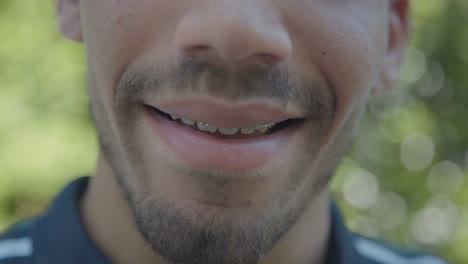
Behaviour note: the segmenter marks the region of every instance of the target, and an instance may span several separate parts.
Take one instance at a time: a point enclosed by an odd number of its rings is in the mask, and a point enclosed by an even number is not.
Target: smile
[[[302,122],[305,119],[299,118],[290,119],[278,122],[263,123],[251,126],[237,127],[231,127],[227,128],[219,127],[214,126],[207,123],[200,122],[186,117],[183,117],[165,113],[153,107],[153,111],[169,120],[171,120],[181,125],[187,126],[202,132],[206,132],[215,136],[231,136],[231,138],[236,138],[240,139],[272,134],[276,132],[298,123]]]
[[[287,153],[289,144],[305,122],[305,118],[298,117],[273,108],[260,105],[249,105],[241,107],[228,107],[214,103],[188,101],[161,105],[157,108],[150,105],[145,105],[145,110],[149,115],[151,124],[159,140],[172,160],[184,164],[200,168],[227,171],[246,171],[260,168],[275,163],[274,161]]]

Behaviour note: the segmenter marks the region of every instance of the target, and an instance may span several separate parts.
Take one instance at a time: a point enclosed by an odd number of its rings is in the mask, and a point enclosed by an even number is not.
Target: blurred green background
[[[412,0],[412,38],[398,86],[386,95],[373,98],[363,120],[354,145],[338,170],[332,183],[332,188],[351,229],[368,236],[386,239],[424,248],[441,255],[454,263],[468,263],[468,22],[468,0]],[[89,118],[86,86],[84,50],[82,46],[62,39],[56,28],[53,1],[11,0],[0,0],[0,173],[0,232],[17,220],[39,214],[59,190],[71,179],[92,174],[97,153],[96,136]]]

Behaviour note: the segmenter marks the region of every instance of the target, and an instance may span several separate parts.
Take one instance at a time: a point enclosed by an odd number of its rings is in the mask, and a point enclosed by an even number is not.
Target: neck
[[[154,252],[145,242],[143,238],[137,230],[130,207],[129,207],[108,163],[101,153],[96,172],[92,178],[81,204],[82,221],[90,238],[105,255],[114,263],[167,264],[165,260]],[[328,243],[330,219],[328,190],[325,190],[310,203],[298,221],[292,228],[262,260],[260,264],[298,263],[317,264],[324,263]]]

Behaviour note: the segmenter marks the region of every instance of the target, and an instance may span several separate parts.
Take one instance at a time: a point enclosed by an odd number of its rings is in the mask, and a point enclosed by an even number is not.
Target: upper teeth
[[[195,125],[196,122],[193,120],[186,118],[182,118],[182,122],[185,124],[190,125]]]
[[[218,129],[215,127],[208,124],[203,123],[199,122],[197,122],[197,128],[202,131],[206,131],[208,132],[215,133]]]
[[[236,128],[218,128],[206,123],[198,122],[194,120],[188,118],[171,115],[171,117],[174,121],[179,120],[183,123],[187,125],[192,126],[196,125],[195,127],[199,130],[207,132],[214,133],[218,132],[224,135],[234,135],[240,131],[242,134],[247,135],[252,134],[256,131],[263,133],[267,132],[270,128],[277,124],[275,123],[266,123],[253,126],[244,127]]]

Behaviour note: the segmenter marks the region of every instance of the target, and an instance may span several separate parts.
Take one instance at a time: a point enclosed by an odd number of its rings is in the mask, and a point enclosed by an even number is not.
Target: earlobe
[[[58,16],[58,25],[64,36],[73,41],[79,42],[83,42],[83,37],[81,25],[79,4],[80,0],[58,0],[57,8]]]
[[[386,90],[392,88],[396,84],[403,59],[404,52],[408,42],[409,32],[408,13],[409,5],[408,0],[392,0],[390,15],[388,45],[387,53],[384,59],[379,78],[379,80],[373,89],[373,94],[381,94]]]

